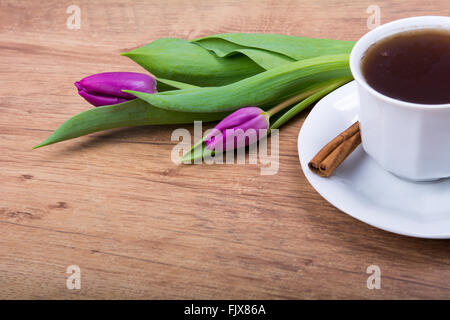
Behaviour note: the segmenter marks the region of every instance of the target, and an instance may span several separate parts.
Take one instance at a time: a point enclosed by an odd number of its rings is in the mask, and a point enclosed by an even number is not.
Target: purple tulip
[[[79,81],[75,82],[79,95],[94,106],[98,106],[111,105],[124,102],[135,99],[137,98],[130,94],[122,92],[122,90],[132,90],[149,93],[155,93],[157,92],[155,79],[147,74],[134,73],[130,72],[108,72],[91,75]]]
[[[266,134],[269,127],[269,116],[262,109],[255,107],[244,107],[234,112],[223,119],[212,131],[205,139],[207,149],[212,150],[226,150],[240,148],[249,144],[252,136],[254,143]],[[260,130],[260,128],[266,130],[262,136]],[[226,142],[232,138],[235,142]],[[222,148],[220,148],[220,143],[223,143]]]

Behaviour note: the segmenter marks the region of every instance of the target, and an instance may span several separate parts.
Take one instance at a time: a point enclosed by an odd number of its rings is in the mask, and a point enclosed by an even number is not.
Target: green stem
[[[352,76],[343,78],[336,79],[331,82],[327,82],[327,84],[316,91],[316,92],[293,107],[278,119],[271,125],[270,129],[274,129],[278,128],[288,121],[300,112],[302,111],[310,105],[323,97],[334,90],[346,83],[352,80]]]
[[[266,114],[270,117],[277,113],[278,112],[293,104],[302,100],[320,90],[322,88],[314,88],[307,91],[305,91],[290,98],[275,106],[266,112]]]
[[[289,106],[293,105],[293,104],[302,100],[330,86],[330,84],[333,84],[338,80],[334,79],[333,80],[320,83],[320,84],[316,85],[308,90],[294,96],[284,101],[270,109],[271,110],[266,111],[266,114],[270,117]],[[342,79],[337,79],[340,80]]]

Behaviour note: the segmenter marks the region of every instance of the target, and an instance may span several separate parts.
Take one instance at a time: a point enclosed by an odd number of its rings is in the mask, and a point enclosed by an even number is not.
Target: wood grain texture
[[[450,298],[450,242],[445,240],[427,240],[404,237],[373,228],[350,217],[331,206],[308,184],[300,168],[295,141],[306,112],[282,128],[280,135],[280,170],[275,176],[261,176],[259,165],[212,165],[176,166],[169,160],[172,148],[171,133],[178,126],[153,126],[108,131],[32,151],[31,147],[44,139],[67,118],[89,107],[76,93],[73,82],[93,73],[109,71],[140,71],[140,67],[118,53],[166,36],[192,38],[221,32],[260,32],[354,40],[366,33],[367,7],[373,3],[381,6],[381,23],[409,16],[450,14],[450,2],[446,0],[352,1],[323,0],[287,1],[256,0],[185,1],[77,0],[75,4],[81,7],[81,30],[66,29],[66,8],[72,2],[52,1],[0,0],[0,19],[0,298],[90,299],[120,298],[135,299],[192,298],[307,299],[322,298],[415,299]],[[382,290],[367,290],[365,269],[372,263],[381,267]],[[65,270],[70,264],[81,267],[81,290],[67,290]]]

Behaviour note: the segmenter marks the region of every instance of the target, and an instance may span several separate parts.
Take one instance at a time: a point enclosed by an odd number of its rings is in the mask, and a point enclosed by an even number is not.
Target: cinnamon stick
[[[333,172],[356,148],[361,142],[361,138],[359,126],[359,122],[356,122],[322,148],[308,164],[309,168],[315,173],[321,176],[326,177],[330,176]]]

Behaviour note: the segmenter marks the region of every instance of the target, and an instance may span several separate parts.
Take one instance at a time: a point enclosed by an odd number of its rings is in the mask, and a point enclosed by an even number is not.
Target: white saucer
[[[354,81],[338,89],[322,99],[312,110],[301,128],[298,139],[298,150],[301,164],[304,174],[313,187],[328,201],[337,208],[355,218],[380,229],[408,236],[427,238],[439,238],[446,239],[450,238],[450,178],[433,182],[425,182],[415,183],[401,179],[387,172],[365,153],[360,145],[329,178],[322,178],[311,172],[307,164],[320,149],[333,138],[352,124],[358,119],[357,114],[358,98]]]

